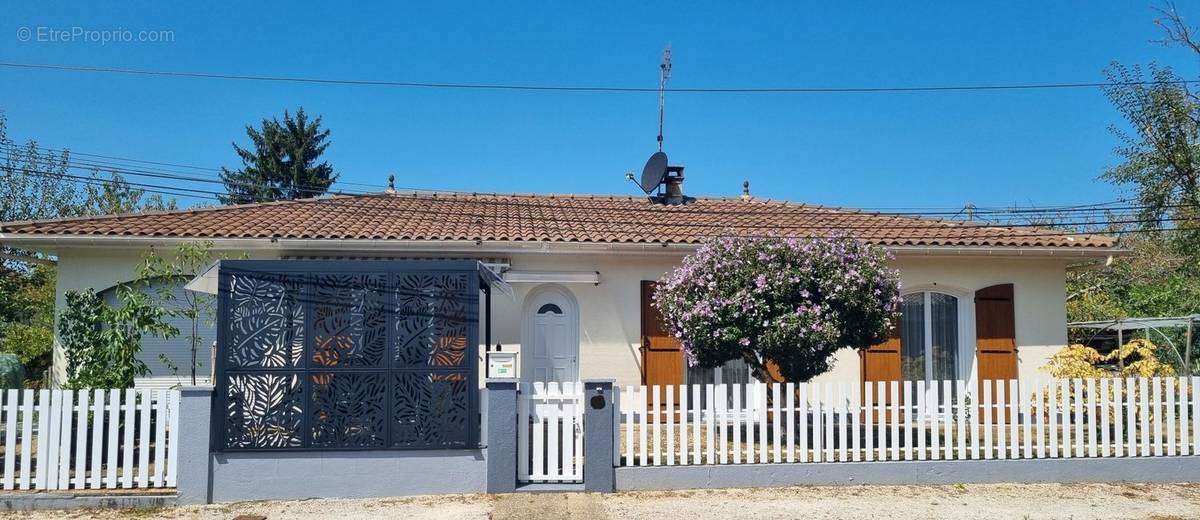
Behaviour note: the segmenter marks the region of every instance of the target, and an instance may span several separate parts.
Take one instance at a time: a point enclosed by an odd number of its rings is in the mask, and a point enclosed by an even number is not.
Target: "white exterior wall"
[[[600,285],[579,283],[561,284],[573,294],[579,306],[580,345],[579,372],[580,378],[615,378],[619,385],[640,384],[640,280],[656,280],[680,261],[682,255],[521,253],[507,256],[513,271],[599,272]],[[1014,283],[1017,339],[1021,378],[1035,377],[1051,353],[1066,343],[1064,289],[1066,259],[906,256],[896,260],[904,287],[934,286],[968,293],[998,283]],[[58,306],[62,306],[65,291],[89,288],[101,290],[133,278],[142,252],[131,249],[106,250],[91,248],[59,251]],[[519,345],[522,341],[522,306],[525,296],[537,287],[538,283],[513,283],[515,302],[498,293],[493,295],[492,344]],[[818,380],[858,381],[860,368],[857,354],[849,349],[839,352],[833,369]],[[974,328],[963,332],[970,342],[962,345],[962,355],[969,363],[974,351]],[[63,363],[61,352],[56,353],[55,377],[62,377]],[[279,253],[256,253],[252,258],[279,258]],[[959,310],[971,314],[969,323],[973,324],[973,307],[968,304]],[[241,252],[228,252],[228,257],[240,257]]]

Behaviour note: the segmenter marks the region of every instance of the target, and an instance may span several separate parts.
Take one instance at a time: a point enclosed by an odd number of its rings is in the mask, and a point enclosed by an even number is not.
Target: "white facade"
[[[531,278],[554,278],[547,273],[572,273],[578,276],[559,276],[555,282],[513,281],[514,301],[501,294],[493,295],[492,342],[508,346],[531,345],[537,327],[532,316],[541,306],[526,301],[530,295],[557,295],[551,299],[571,315],[561,321],[543,321],[579,337],[576,375],[580,378],[614,378],[619,385],[640,384],[640,281],[658,279],[680,261],[688,249],[647,247],[639,250],[561,251],[551,247],[541,251],[504,250],[430,253],[428,244],[425,253],[351,249],[315,252],[266,248],[249,250],[248,257],[265,259],[301,256],[470,257],[507,260],[511,272],[539,274]],[[1021,378],[1036,377],[1052,352],[1066,344],[1065,275],[1068,265],[1085,259],[1044,254],[995,254],[982,251],[965,252],[946,247],[944,253],[928,250],[920,254],[899,251],[894,264],[900,271],[904,291],[917,288],[961,295],[959,311],[963,317],[959,343],[960,376],[969,377],[975,352],[971,296],[974,291],[994,284],[1013,283],[1015,291],[1016,335]],[[98,291],[132,279],[145,246],[123,245],[119,247],[90,246],[58,248],[58,303],[61,308],[65,291],[93,288]],[[818,378],[824,381],[859,381],[859,355],[850,349],[837,353],[834,369]],[[63,376],[62,352],[56,352],[55,380]],[[243,250],[232,249],[221,252],[229,257],[242,257]],[[594,274],[599,284],[571,280],[592,278]],[[522,348],[523,365],[532,349]],[[149,363],[157,376],[162,368]],[[207,358],[200,373],[208,374]]]

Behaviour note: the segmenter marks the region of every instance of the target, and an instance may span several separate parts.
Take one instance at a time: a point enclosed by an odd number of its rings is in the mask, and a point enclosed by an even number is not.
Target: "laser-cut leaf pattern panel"
[[[311,419],[312,429],[312,447],[351,447],[356,448],[383,447],[386,443],[386,413],[384,409],[386,401],[387,377],[385,373],[328,373],[312,375],[312,403]]]
[[[464,372],[435,372],[431,373],[403,372],[395,374],[393,401],[392,446],[397,447],[411,447],[446,448],[466,446],[468,438],[468,378]]]
[[[477,296],[468,294],[468,275],[459,273],[414,273],[400,275],[395,289],[398,314],[395,324],[394,355],[395,364],[399,367],[458,367],[467,364],[466,353],[468,331],[468,307],[469,299]]]
[[[327,367],[378,367],[384,364],[387,339],[387,315],[386,274],[329,274],[314,276],[313,319],[313,365]]]
[[[285,368],[298,366],[301,362],[304,348],[305,320],[303,295],[304,285],[302,278],[264,273],[239,273],[231,275],[228,317],[228,340],[224,346],[228,366],[239,368]]]
[[[298,447],[302,446],[303,392],[300,376],[295,374],[260,373],[230,374],[226,410],[226,446],[233,448],[279,448]]]

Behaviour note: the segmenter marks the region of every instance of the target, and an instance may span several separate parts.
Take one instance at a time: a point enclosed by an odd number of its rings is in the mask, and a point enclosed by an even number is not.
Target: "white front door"
[[[579,346],[578,323],[574,304],[564,295],[557,291],[543,291],[527,310],[531,315],[526,316],[527,324],[528,343],[521,347],[525,354],[522,380],[535,382],[569,382],[576,381],[578,377],[577,359]]]

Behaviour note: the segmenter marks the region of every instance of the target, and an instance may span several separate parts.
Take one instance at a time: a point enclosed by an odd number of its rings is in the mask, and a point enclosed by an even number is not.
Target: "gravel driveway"
[[[310,500],[244,503],[156,510],[37,512],[30,515],[5,515],[4,518],[201,519],[230,519],[241,514],[264,515],[271,520],[310,518],[333,519],[388,518],[407,520],[552,518],[671,519],[795,518],[800,519],[925,519],[929,518],[1010,519],[1200,519],[1200,484],[1152,485],[1123,484],[1057,485],[1002,485],[809,487],[602,494],[523,493],[508,495],[459,495],[360,500]]]

